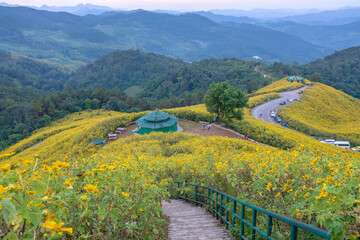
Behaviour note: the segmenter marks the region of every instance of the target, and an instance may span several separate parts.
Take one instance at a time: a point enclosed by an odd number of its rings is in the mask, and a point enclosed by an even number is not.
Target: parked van
[[[350,149],[350,143],[347,141],[335,141],[334,144],[336,146],[347,149]]]
[[[333,139],[326,139],[322,141],[319,142],[323,143],[327,143],[333,145],[334,145],[335,140]]]

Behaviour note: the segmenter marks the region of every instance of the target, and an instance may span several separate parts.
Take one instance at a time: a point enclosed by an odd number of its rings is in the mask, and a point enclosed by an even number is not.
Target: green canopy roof
[[[136,123],[139,127],[144,128],[155,129],[159,129],[167,127],[170,127],[177,123],[178,119],[176,116],[163,112],[156,110],[155,111],[148,114],[142,117],[136,121]]]

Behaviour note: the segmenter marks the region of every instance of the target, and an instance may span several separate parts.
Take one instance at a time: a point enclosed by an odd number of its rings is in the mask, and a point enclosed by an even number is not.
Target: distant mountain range
[[[290,21],[298,23],[314,25],[340,25],[354,22],[360,20],[360,7],[354,7],[350,8],[345,8],[334,10],[324,11],[315,13],[301,14],[303,15],[288,16],[281,18],[274,19],[277,21]]]
[[[346,48],[360,45],[360,19],[354,22],[341,25],[316,25],[314,26],[287,21],[275,22],[260,23],[259,25],[299,37],[300,38],[315,45],[324,46],[334,49],[340,50]]]
[[[292,35],[253,24],[241,23],[235,26],[227,26],[217,23],[197,14],[187,14],[179,15],[161,14],[144,11],[120,12],[109,12],[98,15],[79,16],[63,12],[55,12],[43,11],[22,7],[0,7],[0,48],[5,49],[17,54],[21,54],[57,62],[73,64],[77,62],[89,62],[113,50],[120,49],[139,49],[145,51],[158,53],[191,61],[208,58],[236,57],[244,59],[249,59],[256,55],[261,57],[266,61],[276,61],[291,62],[296,61],[303,63],[322,57],[333,52],[333,49],[312,44]]]
[[[27,6],[25,7],[30,7],[39,10],[44,10],[54,12],[66,12],[81,16],[84,16],[88,14],[98,15],[109,11],[116,11],[112,8],[104,6],[100,6],[87,3],[85,4],[79,4],[75,6],[52,6],[42,5],[41,7],[31,6]],[[2,2],[1,4],[0,2],[0,6],[11,7],[18,7],[21,5],[14,4],[16,5],[9,4]]]
[[[360,45],[360,8],[352,7],[329,11],[321,11],[317,9],[306,9],[302,10],[286,9],[220,10],[215,10],[204,12],[183,13],[174,11],[158,10],[151,12],[142,10],[124,11],[115,11],[111,8],[89,4],[82,4],[72,7],[43,6],[30,8],[0,3],[0,49],[6,49],[13,53],[43,59],[62,64],[75,65],[79,66],[92,61],[113,50],[138,49],[143,51],[160,53],[168,56],[181,58],[187,61],[193,61],[209,58],[236,57],[244,59],[250,59],[254,56],[259,56],[266,62],[280,61],[288,63],[296,62],[305,63],[325,56],[337,50]],[[288,16],[294,14],[300,15]]]

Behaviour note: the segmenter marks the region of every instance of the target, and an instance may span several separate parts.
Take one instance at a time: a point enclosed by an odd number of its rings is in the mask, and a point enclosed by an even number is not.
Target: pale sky
[[[346,6],[360,6],[360,0],[2,0],[9,4],[29,5],[34,6],[40,6],[44,4],[51,6],[74,6],[80,3],[89,3],[97,5],[106,6],[118,9],[138,9],[140,8],[148,10],[162,9],[171,10],[199,10],[222,9],[245,9],[247,10],[255,8],[265,8],[269,9],[284,8],[307,9],[313,8],[324,9],[334,9]]]

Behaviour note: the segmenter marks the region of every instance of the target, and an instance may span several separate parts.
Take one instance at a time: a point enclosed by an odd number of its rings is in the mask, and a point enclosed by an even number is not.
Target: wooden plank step
[[[214,240],[228,240],[232,239],[229,233],[225,230],[225,226],[220,224],[220,222],[213,217],[207,210],[199,206],[194,205],[181,200],[171,200],[171,203],[163,201],[162,203],[163,211],[164,215],[169,216],[170,222],[168,231],[170,240],[182,240],[186,239],[193,240],[203,240],[207,239]]]

